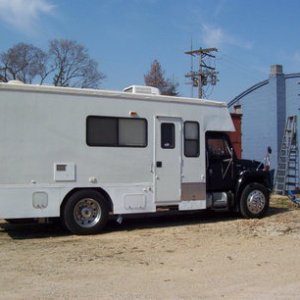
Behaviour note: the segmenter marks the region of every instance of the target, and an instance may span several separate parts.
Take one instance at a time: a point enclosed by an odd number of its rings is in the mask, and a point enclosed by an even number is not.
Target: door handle
[[[163,167],[162,166],[162,161],[157,161],[156,163],[156,167],[159,168]]]

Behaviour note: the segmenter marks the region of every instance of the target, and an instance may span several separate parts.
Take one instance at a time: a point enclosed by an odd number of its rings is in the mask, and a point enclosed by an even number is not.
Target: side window
[[[161,126],[161,148],[166,149],[174,149],[175,147],[175,125],[172,123],[162,123]]]
[[[119,144],[123,146],[130,146],[145,147],[147,144],[147,131],[146,120],[142,119],[119,119]]]
[[[86,123],[86,141],[89,146],[97,146],[120,147],[147,147],[147,122],[145,119],[141,119],[121,118],[111,117],[89,116]]]
[[[199,124],[196,122],[188,121],[184,123],[184,155],[187,157],[199,157],[200,152],[199,145]]]
[[[209,137],[207,140],[208,153],[210,157],[215,158],[220,158],[229,157],[231,156],[230,152],[230,148],[226,139],[221,137]]]
[[[90,146],[117,146],[118,142],[118,123],[116,118],[106,118],[90,116],[87,119],[87,144]]]

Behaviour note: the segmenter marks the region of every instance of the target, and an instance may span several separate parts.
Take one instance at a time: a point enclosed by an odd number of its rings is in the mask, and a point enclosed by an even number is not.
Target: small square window
[[[161,126],[161,148],[166,149],[174,149],[175,147],[175,125],[172,123],[162,123]]]

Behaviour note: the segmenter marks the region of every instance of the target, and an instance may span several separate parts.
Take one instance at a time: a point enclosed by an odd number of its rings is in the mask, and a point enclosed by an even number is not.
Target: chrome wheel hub
[[[258,214],[263,211],[264,208],[266,204],[266,199],[264,194],[259,190],[254,190],[248,195],[247,202],[247,206],[249,211],[254,214]]]
[[[91,227],[97,224],[101,218],[101,208],[98,202],[95,200],[91,198],[85,198],[77,202],[74,208],[74,219],[79,226],[84,227],[86,228]]]

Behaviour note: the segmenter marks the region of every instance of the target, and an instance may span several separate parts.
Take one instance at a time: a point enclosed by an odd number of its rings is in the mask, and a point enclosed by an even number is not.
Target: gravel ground
[[[127,219],[120,225],[111,220],[104,233],[92,236],[75,236],[67,233],[57,224],[27,224],[11,225],[0,219],[0,271],[2,275],[0,279],[0,299],[190,299],[300,299],[300,210],[289,204],[286,198],[273,197],[270,210],[266,218],[249,220],[237,218],[225,213],[213,213],[205,212],[132,219]]]

